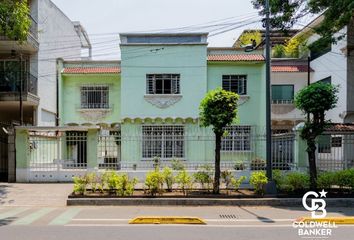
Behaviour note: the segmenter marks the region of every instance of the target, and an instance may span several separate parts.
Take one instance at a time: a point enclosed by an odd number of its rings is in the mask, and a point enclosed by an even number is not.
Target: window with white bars
[[[109,87],[106,85],[84,85],[86,86],[81,86],[80,90],[81,92],[81,108],[84,109],[108,109],[109,107]]]
[[[225,131],[227,131],[227,136],[223,137],[221,145],[221,150],[224,151],[230,152],[243,151],[251,151],[251,126],[230,126],[225,128]]]
[[[146,77],[146,85],[147,83],[146,92],[148,94],[180,94],[180,74],[147,74]]]
[[[236,93],[240,95],[246,95],[247,93],[247,76],[245,75],[223,75],[222,78],[222,88],[227,91],[230,91]]]
[[[142,131],[143,140],[142,143],[142,159],[151,159],[155,157],[159,157],[162,159],[184,159],[184,126],[171,126],[143,126]]]

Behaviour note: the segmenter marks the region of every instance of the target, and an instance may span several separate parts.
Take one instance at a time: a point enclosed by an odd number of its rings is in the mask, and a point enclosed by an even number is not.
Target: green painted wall
[[[156,45],[152,46],[121,46],[122,67],[122,76],[121,115],[123,118],[128,117],[133,118],[138,117],[142,118],[147,117],[180,117],[184,118],[189,117],[198,117],[198,109],[200,101],[205,95],[207,87],[207,67],[206,62],[207,56],[206,45],[178,45],[174,46],[162,45]],[[180,85],[182,99],[173,105],[165,109],[161,109],[148,102],[143,98],[146,93],[146,74],[153,74],[164,73],[181,74]],[[157,51],[153,49],[161,49]]]
[[[265,159],[266,155],[266,150],[265,141],[259,141],[265,133],[265,111],[266,107],[265,102],[266,98],[265,93],[265,63],[242,63],[238,62],[234,63],[220,62],[208,62],[208,77],[207,81],[208,91],[209,91],[222,86],[222,75],[247,75],[247,94],[248,100],[244,102],[242,101],[243,96],[240,96],[241,99],[238,108],[238,118],[235,124],[244,125],[249,125],[253,127],[253,132],[252,137],[254,140],[252,144],[253,153],[258,157]],[[249,155],[242,154],[239,159],[246,162],[249,158]]]
[[[60,103],[60,124],[65,125],[71,123],[81,124],[90,123],[116,123],[120,121],[121,103],[120,99],[121,95],[120,75],[104,74],[87,74],[85,75],[63,75],[60,85],[61,87],[60,94],[61,98]],[[109,105],[113,107],[101,118],[95,120],[86,116],[80,110],[80,86],[84,85],[87,84],[92,84],[109,85]],[[93,112],[97,110],[95,110],[89,110]]]
[[[28,167],[30,153],[29,150],[29,142],[28,131],[26,130],[17,129],[16,132],[15,144],[16,148],[16,168],[24,169]]]
[[[250,99],[238,107],[238,123],[244,125],[253,125],[259,128],[265,127],[265,74],[265,67],[264,63],[253,64],[241,63],[213,63],[209,62],[208,65],[208,79],[207,77],[208,91],[209,91],[222,86],[222,75],[247,75],[247,95]]]

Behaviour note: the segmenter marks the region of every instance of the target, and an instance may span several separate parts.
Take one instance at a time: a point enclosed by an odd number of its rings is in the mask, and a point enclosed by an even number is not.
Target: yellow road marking
[[[207,223],[203,220],[197,217],[176,216],[139,216],[129,221],[129,224],[205,224]]]

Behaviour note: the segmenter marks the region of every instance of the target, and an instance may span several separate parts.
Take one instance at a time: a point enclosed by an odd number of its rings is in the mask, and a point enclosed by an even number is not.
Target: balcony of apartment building
[[[21,43],[19,42],[15,39],[10,39],[6,36],[0,34],[0,53],[7,53],[11,51],[21,52],[30,54],[31,53],[37,52],[39,47],[38,38],[38,24],[34,17],[30,15],[29,14],[29,18],[31,22],[31,23],[27,39],[28,40]]]
[[[294,85],[288,84],[281,85],[272,85],[272,103],[271,107],[272,117],[272,125],[273,131],[277,133],[280,132],[286,132],[291,131],[291,129],[299,123],[303,121],[304,117],[300,110],[296,109],[294,101]]]
[[[19,120],[20,122],[20,113],[22,110],[24,123],[34,125],[34,113],[39,103],[39,98],[37,95],[37,90],[38,86],[37,79],[34,75],[30,73],[28,61],[20,61],[17,59],[0,59],[0,112],[6,112],[6,114],[1,114],[0,121],[5,122],[9,122]]]

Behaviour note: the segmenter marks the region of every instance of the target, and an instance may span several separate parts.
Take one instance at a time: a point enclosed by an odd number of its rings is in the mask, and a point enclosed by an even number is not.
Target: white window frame
[[[223,74],[222,77],[222,88],[225,90],[234,92],[240,95],[247,95],[247,90],[248,92],[247,85],[247,75],[243,74]],[[237,91],[233,91],[232,89],[233,87],[237,87]]]
[[[107,85],[81,85],[80,88],[80,108],[83,109],[109,109],[109,86]],[[90,100],[88,94],[88,93],[92,92],[100,92],[100,102],[98,103],[90,103]]]
[[[159,74],[146,74],[146,94],[151,95],[176,95],[180,94],[180,74],[161,73]],[[158,91],[156,88],[156,83],[157,79],[162,81],[162,86],[161,93],[158,93]],[[166,81],[170,81],[170,92],[165,90],[164,85]]]
[[[182,125],[143,125],[142,128],[142,160],[150,160],[156,157],[160,157],[161,160],[169,160],[176,159],[185,160],[185,150],[186,146],[185,137],[185,127]],[[168,143],[173,145],[170,146],[172,152],[168,152]],[[178,143],[182,143],[182,147],[178,148]],[[150,131],[151,132],[148,136],[146,133]],[[167,132],[172,132],[171,136]],[[152,146],[154,148],[148,148]]]
[[[234,125],[224,128],[224,130],[228,132],[228,135],[222,138],[221,147],[221,151],[224,152],[252,152],[252,126],[241,125]]]

